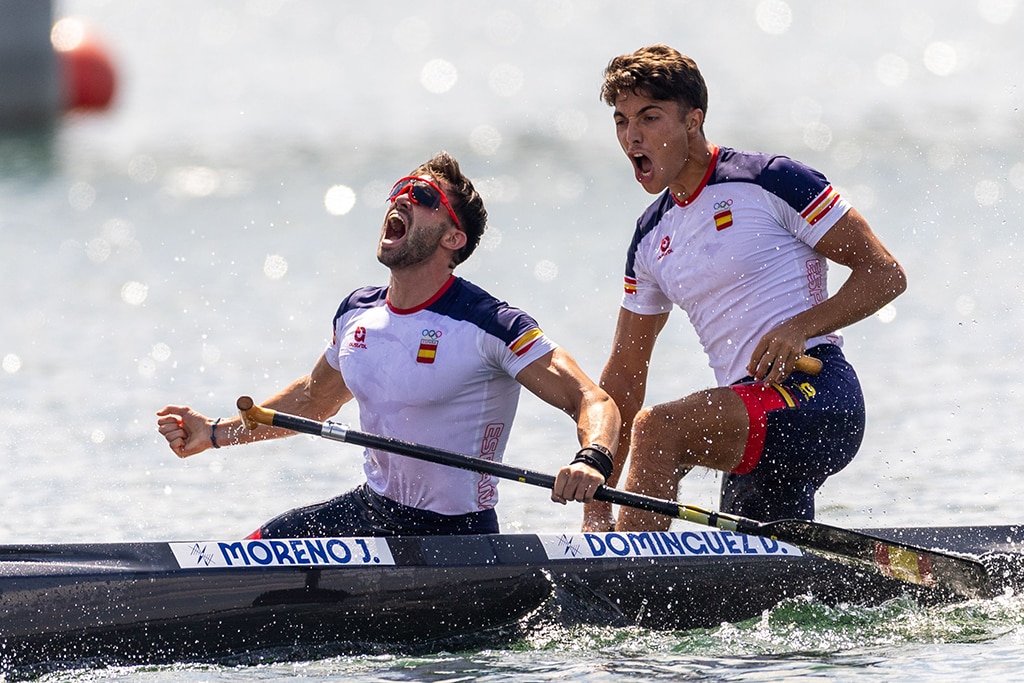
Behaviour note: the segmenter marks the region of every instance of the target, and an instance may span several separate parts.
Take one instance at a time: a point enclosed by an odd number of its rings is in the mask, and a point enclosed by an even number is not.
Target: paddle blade
[[[782,520],[761,524],[758,532],[840,561],[854,562],[859,565],[869,567],[882,574],[903,581],[928,587],[943,588],[963,597],[976,598],[991,597],[992,589],[988,573],[984,565],[978,560],[941,551],[935,551],[881,538],[860,532],[803,520]]]

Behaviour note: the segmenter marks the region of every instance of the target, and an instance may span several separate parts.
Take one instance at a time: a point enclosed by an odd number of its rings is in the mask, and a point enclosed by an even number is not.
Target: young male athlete
[[[611,351],[600,381],[621,410],[623,428],[610,484],[615,484],[629,454],[626,489],[662,498],[676,498],[679,480],[695,465],[724,471],[720,509],[756,519],[814,518],[814,494],[827,477],[847,466],[859,448],[864,430],[864,403],[857,377],[841,350],[840,329],[874,313],[906,289],[904,272],[857,211],[848,204],[822,174],[790,158],[719,147],[705,139],[703,125],[707,109],[707,87],[694,61],[672,48],[656,44],[612,59],[605,71],[601,98],[613,108],[617,138],[643,188],[658,197],[639,219],[627,253],[624,292]],[[651,352],[674,304],[683,309],[696,330],[719,385],[663,404],[643,408]],[[667,518],[623,507],[615,527],[619,530],[667,528]],[[611,506],[595,501],[587,506],[584,529],[600,531],[613,527]],[[847,281],[830,298],[827,282],[828,259],[851,269]],[[819,359],[824,366],[817,376],[792,371],[803,354]]]
[[[361,427],[365,431],[500,461],[509,437],[521,385],[575,418],[581,449],[572,463],[559,470],[551,496],[556,502],[589,501],[610,472],[621,418],[609,396],[583,373],[570,354],[547,338],[532,318],[452,273],[474,251],[486,226],[487,215],[481,198],[454,158],[442,152],[393,185],[376,255],[390,271],[389,286],[357,289],[342,302],[333,320],[333,339],[310,372],[264,403],[265,407],[322,421],[335,414],[349,399],[358,401]],[[365,483],[335,499],[283,513],[255,531],[252,538],[366,535],[498,533],[496,478],[377,450],[365,450]],[[188,457],[207,449],[291,435],[287,430],[263,427],[251,432],[235,417],[212,420],[186,406],[169,405],[157,412],[159,430],[178,457]]]

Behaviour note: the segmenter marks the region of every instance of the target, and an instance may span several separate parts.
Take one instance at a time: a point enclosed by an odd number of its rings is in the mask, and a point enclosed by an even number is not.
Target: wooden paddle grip
[[[252,398],[248,396],[242,396],[237,399],[236,404],[242,421],[245,427],[251,430],[255,429],[260,425],[272,425],[274,415],[274,411],[266,409],[255,404]]]
[[[802,355],[796,360],[795,367],[796,371],[812,375],[816,375],[822,370],[822,362],[816,358],[806,355]]]

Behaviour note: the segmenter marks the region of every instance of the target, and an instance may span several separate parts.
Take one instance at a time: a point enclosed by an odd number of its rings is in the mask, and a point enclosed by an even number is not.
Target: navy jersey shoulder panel
[[[357,309],[378,307],[386,304],[387,288],[382,286],[368,286],[356,290],[343,300],[334,316],[333,325],[336,326],[338,319],[348,311]]]
[[[539,327],[536,321],[525,312],[497,299],[478,286],[461,278],[456,278],[451,287],[427,309],[455,320],[469,322],[491,335],[500,339],[507,345],[531,329]]]
[[[708,185],[732,182],[743,182],[756,184],[786,202],[796,212],[801,212],[830,185],[824,175],[802,163],[785,156],[750,152],[744,152],[722,147],[720,149],[718,161],[709,181]]]
[[[654,229],[666,212],[670,210],[674,204],[670,191],[666,189],[659,198],[648,207],[638,220],[634,234],[627,253],[625,272],[628,277],[635,277],[635,256],[639,245],[643,238]]]

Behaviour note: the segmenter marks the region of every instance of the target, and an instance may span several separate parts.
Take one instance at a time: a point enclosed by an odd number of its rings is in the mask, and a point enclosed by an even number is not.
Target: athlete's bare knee
[[[670,416],[663,414],[656,406],[644,408],[638,412],[633,422],[632,441],[636,450],[648,454],[657,454],[666,450],[664,434],[671,420]]]
[[[631,445],[629,471],[635,483],[644,487],[648,493],[653,493],[652,486],[660,489],[678,481],[679,449],[675,447],[665,430],[665,416],[658,414],[657,408],[646,408],[639,412],[634,422]]]

